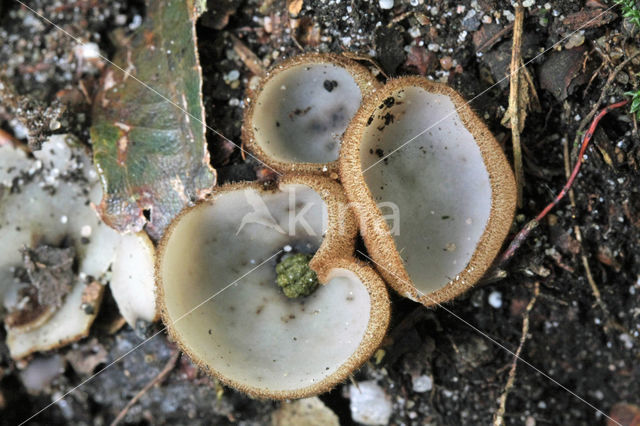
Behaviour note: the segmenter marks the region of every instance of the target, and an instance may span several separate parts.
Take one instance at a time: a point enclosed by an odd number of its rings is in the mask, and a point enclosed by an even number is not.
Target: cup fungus
[[[150,283],[132,282],[120,277],[124,261],[117,261],[111,281],[112,292],[117,300],[127,299],[118,293],[125,292],[144,295],[146,299],[136,299],[137,305],[155,310],[155,300],[153,292],[153,254],[148,245],[145,251],[127,243],[133,236],[123,237],[100,221],[90,203],[100,201],[102,192],[97,175],[86,150],[72,136],[58,135],[52,137],[42,145],[42,149],[33,153],[34,159],[28,157],[25,151],[9,145],[0,146],[0,239],[3,245],[3,254],[0,258],[0,316],[4,316],[8,344],[12,357],[18,359],[37,351],[54,349],[86,336],[99,309],[109,269],[117,254],[136,255],[139,260],[136,269],[129,270],[129,275],[146,268]],[[131,287],[121,291],[119,282],[129,283]],[[146,286],[143,292],[134,293],[140,285]]]
[[[225,383],[251,395],[273,399],[300,398],[326,391],[343,380],[370,357],[382,340],[389,321],[389,302],[384,283],[373,270],[352,258],[357,226],[340,186],[330,179],[312,175],[289,175],[281,178],[276,187],[269,189],[251,182],[219,187],[211,199],[184,211],[171,225],[160,244],[157,267],[158,303],[171,336],[197,364]],[[276,268],[291,280],[313,279],[303,262],[309,259],[305,255],[313,255],[308,265],[316,274],[320,285],[306,297],[307,290],[286,296],[276,282]]]
[[[499,145],[487,128],[455,90],[419,77],[405,77],[390,81],[372,97],[365,101],[345,133],[340,159],[340,175],[348,197],[352,201],[369,254],[378,265],[378,270],[388,283],[401,294],[428,305],[436,304],[452,299],[471,287],[487,270],[497,254],[513,220],[516,192],[512,171]],[[402,229],[394,228],[393,236],[377,203],[392,202],[399,208]]]
[[[249,98],[242,131],[243,144],[260,159],[279,172],[295,171],[317,173],[337,171],[337,161],[343,132],[361,104],[362,100],[371,95],[380,85],[367,69],[359,64],[340,55],[311,53],[297,56],[283,62],[270,71]]]
[[[120,313],[131,326],[135,327],[140,320],[149,323],[159,320],[159,313],[156,308],[155,297],[155,247],[145,232],[134,234],[122,235],[113,262],[110,284],[112,294],[118,306]]]

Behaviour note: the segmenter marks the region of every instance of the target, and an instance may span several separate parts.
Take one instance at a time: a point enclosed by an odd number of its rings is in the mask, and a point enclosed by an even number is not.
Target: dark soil
[[[574,187],[576,209],[565,199],[529,238],[504,270],[444,308],[428,309],[394,295],[392,327],[384,345],[384,358],[371,361],[355,376],[355,380],[377,380],[393,402],[392,424],[491,424],[513,357],[500,344],[514,352],[520,342],[523,313],[537,281],[542,291],[531,314],[531,325],[522,358],[554,379],[556,383],[520,362],[505,413],[506,424],[605,424],[606,418],[592,407],[608,414],[617,402],[640,404],[640,173],[640,143],[635,122],[624,108],[610,113],[600,124]],[[244,94],[254,76],[232,47],[238,40],[255,54],[265,68],[301,49],[353,53],[373,59],[381,69],[363,60],[380,77],[419,73],[450,84],[467,98],[511,156],[511,131],[501,125],[509,94],[508,74],[512,33],[508,32],[483,46],[509,24],[502,11],[514,12],[509,0],[415,0],[396,0],[393,10],[381,10],[377,0],[306,0],[296,21],[287,15],[285,0],[209,0],[209,10],[198,23],[198,44],[204,76],[204,97],[208,125],[239,144]],[[524,206],[518,213],[514,233],[548,204],[565,183],[563,140],[572,148],[582,120],[590,112],[613,68],[638,51],[638,29],[621,20],[616,9],[569,40],[576,46],[571,57],[556,58],[567,49],[538,54],[571,33],[573,22],[585,23],[599,1],[549,0],[549,11],[540,0],[526,12],[523,52],[540,98],[541,110],[529,113],[522,136],[525,169]],[[102,63],[82,63],[74,53],[74,42],[10,0],[0,1],[0,68],[3,81],[11,85],[11,98],[0,90],[0,131],[34,145],[45,134],[73,132],[88,144],[89,106]],[[198,372],[184,355],[163,385],[151,389],[126,415],[129,424],[267,424],[278,403],[252,400]],[[102,354],[84,368],[71,365],[40,392],[27,392],[21,381],[20,366],[11,361],[0,330],[0,424],[17,424],[139,344],[144,330],[121,329],[113,335],[105,331],[114,317],[108,299],[90,337],[58,352],[69,360]],[[162,333],[34,419],[33,424],[108,424],[135,394],[162,369],[174,349]],[[144,15],[144,5],[138,2],[80,0],[51,4],[38,0],[28,4],[74,35],[97,44],[104,53],[113,54],[113,37],[125,35]],[[243,160],[239,149],[212,132],[208,132],[209,149],[221,183],[269,175],[254,160]],[[608,90],[602,106],[621,99],[624,92],[637,89],[640,60],[636,59],[621,71]],[[320,398],[340,416],[342,424],[351,424],[347,384]],[[585,254],[609,317],[596,301],[580,255]],[[433,378],[433,390],[415,393],[411,379],[426,374]],[[578,225],[583,236],[580,245],[573,228]],[[229,79],[232,70],[240,73],[239,79]],[[604,327],[613,319],[620,327]]]

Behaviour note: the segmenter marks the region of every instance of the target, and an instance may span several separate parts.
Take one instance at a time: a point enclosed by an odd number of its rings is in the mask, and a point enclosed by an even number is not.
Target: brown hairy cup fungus
[[[278,399],[299,398],[324,392],[343,380],[371,356],[382,340],[389,321],[389,301],[383,281],[373,270],[352,258],[357,226],[340,186],[328,178],[310,175],[290,175],[281,178],[276,187],[268,188],[250,182],[219,187],[211,198],[183,212],[171,225],[160,244],[157,266],[158,300],[164,321],[172,337],[197,364],[225,383],[253,396]],[[316,274],[320,285],[310,291],[286,296],[276,282],[276,269],[288,255],[295,260],[284,267],[291,279],[311,279],[304,268],[305,256],[293,257],[294,253],[314,254],[308,264]]]
[[[261,160],[279,172],[295,171],[317,173],[337,171],[337,161],[343,133],[362,101],[378,88],[379,84],[367,69],[356,62],[339,55],[310,53],[293,57],[274,67],[248,99],[242,132],[242,139],[245,146]]]
[[[449,300],[471,287],[489,268],[511,226],[515,208],[516,190],[512,171],[499,145],[487,128],[455,90],[419,77],[405,77],[391,81],[374,96],[366,100],[345,132],[340,161],[340,176],[360,222],[361,232],[370,255],[377,264],[378,270],[388,283],[401,294],[429,305]],[[385,222],[382,210],[390,206],[396,208],[400,221],[391,227]]]

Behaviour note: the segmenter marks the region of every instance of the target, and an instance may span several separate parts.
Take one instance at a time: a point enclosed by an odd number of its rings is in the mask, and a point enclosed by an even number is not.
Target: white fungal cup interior
[[[252,188],[220,193],[211,204],[202,204],[183,215],[175,225],[161,253],[160,273],[168,324],[190,355],[236,387],[257,393],[274,392],[293,392],[318,383],[334,373],[359,348],[369,321],[371,301],[367,290],[354,273],[344,269],[333,269],[329,282],[307,297],[295,299],[286,298],[275,282],[276,253],[288,246],[316,249],[320,244],[327,225],[327,207],[318,194],[307,186],[290,184],[281,186],[282,191],[265,193]]]
[[[397,248],[413,283],[421,293],[427,294],[443,287],[466,268],[487,225],[491,210],[492,192],[488,173],[479,148],[469,130],[464,125],[449,96],[429,92],[419,87],[410,87],[396,91],[384,101],[382,108],[377,108],[364,131],[360,148],[361,164],[365,180],[376,202],[386,216]]]
[[[297,65],[276,74],[264,85],[256,100],[252,121],[255,140],[268,156],[283,162],[325,163],[337,160],[343,132],[359,107],[362,100],[361,91],[353,76],[344,68],[328,63]]]

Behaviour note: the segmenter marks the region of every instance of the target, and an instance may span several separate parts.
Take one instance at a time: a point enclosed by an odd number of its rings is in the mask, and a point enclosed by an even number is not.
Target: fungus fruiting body
[[[135,327],[139,319],[148,323],[158,320],[159,316],[155,301],[155,278],[154,274],[155,250],[153,244],[147,234],[142,233],[123,235],[118,245],[113,263],[111,279],[109,284],[114,298],[118,306],[120,313],[130,325]]]
[[[3,244],[3,255],[0,259],[0,315],[4,314],[7,341],[12,358],[22,358],[34,352],[57,348],[86,336],[99,310],[105,284],[109,281],[108,272],[118,253],[137,257],[137,263],[125,273],[120,273],[126,264],[123,259],[115,266],[112,294],[123,303],[128,299],[119,292],[145,296],[129,302],[150,312],[145,319],[154,317],[153,275],[154,259],[152,246],[147,246],[145,250],[127,243],[132,236],[122,236],[100,221],[91,204],[100,201],[102,193],[98,177],[87,151],[78,141],[66,134],[52,137],[43,144],[41,150],[33,153],[34,159],[28,157],[24,150],[8,145],[0,146],[0,240]],[[120,276],[141,276],[143,269],[149,279],[128,281]],[[117,284],[122,281],[130,286],[121,290]],[[141,285],[147,290],[137,292]],[[125,308],[122,315],[128,316]]]
[[[515,206],[515,184],[510,167],[498,143],[457,92],[447,86],[430,82],[418,77],[406,77],[390,81],[373,97],[365,102],[345,133],[340,162],[340,175],[349,199],[353,202],[367,249],[382,276],[400,293],[428,305],[436,304],[450,299],[466,290],[484,274],[497,254],[512,222]],[[391,228],[384,220],[382,209],[389,205],[397,207],[400,223]]]
[[[389,302],[383,282],[372,269],[357,262],[351,257],[356,231],[355,220],[337,183],[322,177],[293,175],[282,177],[276,188],[266,189],[260,185],[247,183],[224,186],[214,193],[212,200],[201,203],[181,214],[161,241],[157,267],[158,298],[164,320],[172,336],[193,360],[224,382],[252,395],[280,399],[302,397],[326,391],[344,379],[370,357],[381,341],[389,320]],[[317,275],[320,284],[311,294],[288,298],[276,283],[276,267],[285,253],[295,252],[313,256],[308,264]],[[305,274],[303,265],[294,262],[289,267],[301,267],[299,277]]]
[[[249,98],[243,126],[243,142],[257,157],[279,172],[295,171],[316,172],[337,171],[337,161],[343,133],[364,98],[372,94],[380,86],[366,68],[340,55],[328,54],[306,54],[294,57],[279,64],[264,78],[259,87]]]
[[[43,143],[42,150],[34,152],[35,160],[28,158],[25,152],[9,145],[0,147],[0,173],[2,180],[0,187],[0,240],[3,244],[3,255],[0,261],[0,296],[4,295],[3,305],[13,317],[21,315],[16,311],[25,307],[25,290],[45,291],[41,288],[35,289],[36,284],[23,277],[16,277],[16,270],[26,265],[22,254],[26,248],[35,252],[45,247],[72,247],[78,274],[71,277],[69,291],[62,292],[60,307],[49,303],[47,316],[15,326],[11,321],[6,322],[8,344],[13,358],[21,358],[35,351],[55,348],[85,336],[98,310],[104,286],[88,278],[100,279],[108,270],[119,237],[117,233],[100,222],[89,203],[100,199],[100,187],[86,151],[73,139],[60,134]]]

